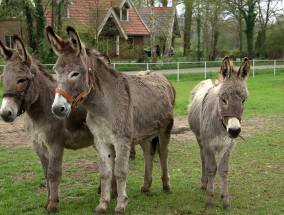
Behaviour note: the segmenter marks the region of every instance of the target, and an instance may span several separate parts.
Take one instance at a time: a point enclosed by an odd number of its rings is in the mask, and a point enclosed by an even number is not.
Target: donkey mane
[[[50,80],[50,81],[55,83],[56,81],[51,74],[46,71],[45,68],[45,66],[38,60],[34,58],[36,57],[32,57],[30,58],[32,62],[31,67],[31,71],[34,75],[37,74],[39,78],[42,78],[38,80],[40,81],[38,82],[43,83],[45,82],[45,80],[41,80],[41,79],[46,78]]]

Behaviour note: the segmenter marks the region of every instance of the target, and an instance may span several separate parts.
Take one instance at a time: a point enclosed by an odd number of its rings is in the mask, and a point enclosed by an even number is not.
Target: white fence
[[[180,81],[180,73],[204,73],[204,79],[207,79],[207,72],[218,72],[220,68],[221,61],[200,61],[198,62],[169,62],[147,63],[136,63],[120,62],[116,62],[112,63],[113,68],[117,69],[117,70],[131,74],[135,74],[140,71],[155,71],[164,74],[177,74],[177,81]],[[251,60],[251,72],[253,77],[255,77],[255,70],[264,69],[273,69],[274,77],[278,69],[284,68],[284,60]],[[53,64],[43,64],[50,69],[55,65]],[[239,66],[241,63],[241,61],[234,61],[235,66]],[[0,65],[0,74],[3,69],[4,65]]]

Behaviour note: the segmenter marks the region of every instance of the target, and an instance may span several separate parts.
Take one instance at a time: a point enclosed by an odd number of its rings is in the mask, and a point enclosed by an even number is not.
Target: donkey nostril
[[[230,135],[230,137],[234,138],[238,137],[239,133],[240,135],[241,129],[241,128],[234,129],[230,128],[229,127],[228,132]]]
[[[12,113],[11,111],[8,111],[7,114],[9,117],[13,114]]]
[[[60,110],[61,114],[62,113],[66,110],[65,107],[61,107]]]

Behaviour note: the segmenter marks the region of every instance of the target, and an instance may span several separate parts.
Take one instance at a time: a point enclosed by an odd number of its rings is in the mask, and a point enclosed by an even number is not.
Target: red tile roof
[[[74,23],[79,24],[93,24],[94,28],[99,23],[99,28],[104,27],[100,24],[104,24],[103,21],[107,18],[106,16],[111,8],[120,8],[125,2],[129,2],[133,6],[129,0],[73,0],[69,7],[69,14],[70,18]],[[120,25],[122,26],[124,32],[128,35],[149,35],[147,28],[137,13],[136,9],[130,8],[129,11],[129,21],[120,21]],[[50,25],[51,22],[51,11],[47,9],[46,14],[47,20]],[[119,16],[118,19],[119,21]]]
[[[146,27],[141,20],[135,9],[130,9],[128,10],[129,14],[129,20],[127,21],[121,21],[121,23],[126,33],[126,34],[131,35],[149,35],[149,33]]]

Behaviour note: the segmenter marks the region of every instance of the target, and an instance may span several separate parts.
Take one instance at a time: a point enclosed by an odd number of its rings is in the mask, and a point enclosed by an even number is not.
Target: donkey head
[[[244,57],[242,64],[238,70],[235,69],[233,64],[228,57],[225,57],[222,63],[220,72],[223,80],[220,89],[218,96],[219,96],[219,103],[221,119],[222,123],[226,129],[228,133],[231,138],[236,138],[240,134],[241,128],[241,118],[243,111],[244,103],[248,96],[248,91],[245,82],[249,74],[250,66],[248,58]]]
[[[86,53],[86,50],[80,39],[78,34],[75,29],[71,27],[67,27],[68,39],[64,40],[57,36],[51,27],[47,27],[46,31],[48,39],[54,51],[58,56],[54,69],[57,75],[58,88],[56,89],[56,93],[54,101],[52,106],[52,110],[55,115],[60,118],[66,118],[70,113],[72,108],[76,106],[78,101],[83,99],[87,95],[90,90],[90,69],[91,67],[89,58]]]
[[[12,122],[18,115],[22,114],[31,102],[35,100],[35,96],[31,90],[34,76],[30,70],[31,66],[31,59],[22,41],[16,34],[13,38],[14,50],[7,47],[0,41],[0,53],[4,59],[5,63],[4,71],[2,75],[3,85],[3,97],[1,109],[0,114],[4,121],[8,122]]]

